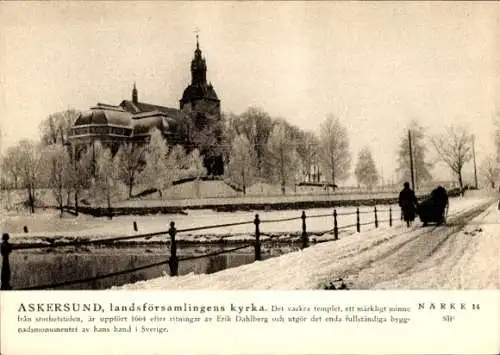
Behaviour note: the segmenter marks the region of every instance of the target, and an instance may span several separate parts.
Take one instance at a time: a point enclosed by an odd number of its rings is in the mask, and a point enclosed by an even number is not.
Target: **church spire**
[[[199,32],[197,29],[196,34],[196,45],[195,54],[193,59],[191,63],[192,85],[206,85],[207,81],[206,80],[206,70],[207,72],[206,62],[202,55],[199,44]]]
[[[138,102],[138,92],[137,90],[135,80],[134,83],[132,93],[132,102],[135,104],[139,103]]]

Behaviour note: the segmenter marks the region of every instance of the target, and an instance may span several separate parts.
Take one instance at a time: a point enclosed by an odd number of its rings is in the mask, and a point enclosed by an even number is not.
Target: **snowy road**
[[[316,289],[336,279],[342,278],[349,289],[469,289],[500,288],[500,264],[497,259],[500,254],[500,212],[497,208],[497,202],[490,198],[459,200],[450,211],[448,225],[423,227],[418,223],[409,228],[401,224],[392,228],[386,226],[346,236],[337,241],[324,243],[296,252],[207,275],[189,275],[178,277],[164,277],[119,287],[126,289]]]
[[[450,270],[463,258],[467,259],[473,247],[475,234],[464,233],[469,221],[481,213],[487,205],[480,205],[469,210],[459,212],[449,218],[446,226],[432,226],[397,235],[393,235],[391,240],[379,245],[373,250],[367,251],[370,255],[359,254],[360,264],[340,275],[350,288],[361,289],[404,287],[409,288],[432,288],[432,284],[441,288],[447,285],[453,288],[465,286],[460,284],[460,279],[450,279]]]
[[[413,289],[433,288],[448,289],[500,289],[500,211],[496,203],[470,222],[466,223],[470,215],[464,214],[451,220],[449,233],[438,230],[432,231],[420,239],[432,242],[431,238],[439,242],[431,251],[430,255],[417,252],[423,258],[422,262],[412,265],[406,270],[401,270],[393,279],[373,285],[374,288],[393,288],[399,285]],[[426,250],[425,245],[422,251]]]

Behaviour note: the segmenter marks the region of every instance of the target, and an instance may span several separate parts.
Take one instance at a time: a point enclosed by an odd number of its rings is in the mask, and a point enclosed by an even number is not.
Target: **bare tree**
[[[329,177],[332,184],[335,185],[338,180],[343,180],[349,176],[349,170],[351,162],[351,155],[349,149],[349,140],[346,128],[341,124],[340,120],[332,115],[330,115],[320,124],[320,157],[322,165],[329,171]]]
[[[411,135],[413,165],[416,188],[422,184],[433,179],[430,171],[432,168],[432,164],[426,161],[426,156],[428,152],[425,142],[425,129],[414,120],[410,123],[409,128]],[[398,149],[398,167],[396,171],[401,179],[401,181],[410,181],[411,177],[411,173],[410,152],[408,136],[408,130],[405,130]]]
[[[357,164],[355,169],[355,173],[358,183],[366,186],[370,191],[378,181],[379,177],[375,163],[371,152],[368,147],[364,147],[359,152]]]
[[[71,188],[73,193],[74,200],[75,214],[78,215],[79,211],[79,200],[81,191],[86,188],[91,187],[90,184],[93,178],[94,157],[93,153],[92,148],[84,150],[77,161],[76,156],[72,156],[71,162],[68,168],[69,172]]]
[[[97,152],[95,156],[95,180],[94,184],[100,200],[105,199],[109,213],[109,217],[112,218],[112,200],[118,193],[119,172],[117,160],[113,158],[112,154],[110,150],[99,146],[101,144],[97,143],[95,151]]]
[[[319,141],[315,134],[311,132],[305,132],[303,130],[297,140],[297,145],[296,149],[298,154],[301,161],[303,179],[307,181],[311,181],[311,172],[315,167],[315,158],[318,153]]]
[[[224,144],[230,146],[231,144],[238,135],[243,134],[240,131],[239,126],[241,122],[239,116],[231,112],[229,113],[222,113],[222,121],[224,125]],[[231,152],[227,151],[228,155]],[[245,135],[247,139],[249,138]]]
[[[200,153],[199,149],[195,149],[189,153],[186,157],[186,162],[185,164],[186,168],[184,174],[190,177],[199,178],[207,174],[207,170],[204,165],[204,157]],[[169,159],[167,159],[168,165],[174,171],[179,169],[178,166],[174,165],[174,160],[171,158],[169,153]]]
[[[463,186],[462,171],[465,164],[470,161],[472,157],[471,150],[472,135],[468,133],[465,127],[459,126],[452,126],[447,128],[447,134],[435,136],[431,140],[433,145],[440,159],[448,165],[455,174],[456,174],[461,192],[464,193]]]
[[[22,178],[23,184],[27,191],[29,208],[30,206],[31,213],[35,213],[35,208],[36,192],[39,185],[41,162],[41,149],[34,141],[28,140],[21,140],[18,145],[19,153],[20,165],[22,169]]]
[[[232,120],[229,124],[233,132],[232,134],[234,137],[241,134],[245,136],[254,150],[257,163],[257,177],[261,179],[266,179],[270,177],[272,169],[269,157],[268,142],[270,136],[273,129],[273,121],[267,112],[261,109],[255,107],[251,107],[238,116],[233,116]]]
[[[21,153],[20,146],[16,145],[8,148],[2,160],[2,173],[7,181],[10,181],[12,186],[17,189],[21,178],[23,173],[23,166]]]
[[[233,140],[227,172],[227,176],[231,182],[241,187],[245,195],[246,193],[246,187],[250,185],[256,174],[256,163],[255,152],[249,141],[244,135],[240,134]]]
[[[62,145],[54,144],[43,149],[42,156],[43,156],[44,168],[47,169],[46,176],[48,185],[52,192],[60,210],[60,217],[63,217],[64,207],[64,194],[71,189],[71,161],[66,149]]]
[[[277,122],[274,127],[268,142],[272,165],[274,167],[273,172],[274,170],[273,178],[280,183],[282,194],[286,194],[286,184],[295,183],[299,166],[299,161],[294,142],[290,138],[286,124],[282,122]]]
[[[165,187],[169,186],[174,179],[176,172],[171,169],[168,169],[167,160],[169,152],[166,140],[164,139],[162,133],[156,129],[151,134],[150,139],[145,152],[145,161],[146,165],[140,174],[140,180],[142,181],[151,187],[157,187],[160,198],[164,198],[162,191]]]
[[[168,150],[167,157],[167,166],[171,166],[176,168],[175,175],[173,178],[175,180],[183,178],[190,177],[187,172],[189,168],[186,151],[181,145],[175,145]]]
[[[41,135],[41,143],[44,145],[57,144],[66,145],[68,142],[68,138],[71,127],[72,127],[79,115],[79,112],[73,109],[69,109],[64,111],[51,114],[43,121],[41,123],[39,127]]]
[[[145,153],[145,148],[133,143],[129,143],[120,147],[115,157],[117,159],[118,167],[119,171],[118,172],[119,176],[123,182],[127,185],[128,189],[128,195],[131,199],[133,188],[137,179],[137,174],[139,173],[139,169],[142,167]]]
[[[499,163],[495,157],[491,155],[485,157],[480,166],[480,171],[483,178],[488,185],[493,189],[495,189],[496,183],[500,176],[500,168]]]

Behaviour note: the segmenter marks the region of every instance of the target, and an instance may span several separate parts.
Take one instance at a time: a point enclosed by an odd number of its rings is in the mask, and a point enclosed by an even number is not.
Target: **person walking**
[[[405,181],[403,190],[399,193],[398,203],[402,210],[403,218],[409,228],[411,223],[415,220],[416,210],[418,206],[418,201],[414,192],[410,187],[410,183],[406,182]]]
[[[2,257],[2,263],[0,277],[1,284],[0,287],[1,290],[10,290],[13,288],[10,286],[11,270],[10,271],[9,255],[12,250],[12,246],[9,242],[9,234],[5,233],[2,236],[2,242],[0,246],[0,253]]]

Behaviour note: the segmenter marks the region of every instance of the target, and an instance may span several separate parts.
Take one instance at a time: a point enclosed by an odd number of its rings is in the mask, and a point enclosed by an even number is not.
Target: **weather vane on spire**
[[[199,48],[199,41],[198,43],[200,30],[198,27],[196,27],[194,32],[196,35],[197,48]]]

